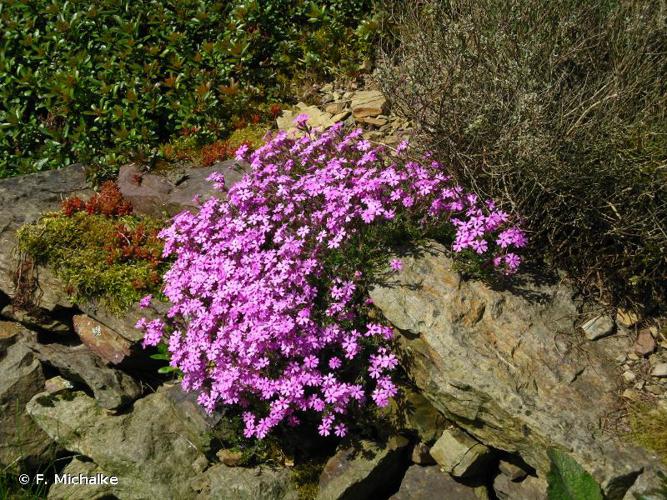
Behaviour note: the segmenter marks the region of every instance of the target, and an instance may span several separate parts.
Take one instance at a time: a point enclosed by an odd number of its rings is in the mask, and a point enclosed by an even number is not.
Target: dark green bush
[[[667,287],[667,8],[663,0],[631,1],[601,0],[452,0],[396,3],[392,15],[396,36],[381,54],[380,79],[394,107],[417,121],[425,146],[433,149],[452,169],[461,182],[478,193],[508,200],[511,208],[526,217],[536,252],[544,255],[549,263],[565,268],[584,283],[617,297],[633,297],[639,303],[664,298]]]
[[[151,154],[155,147],[180,133],[196,134],[208,143],[231,130],[230,122],[250,115],[256,102],[284,97],[291,81],[330,76],[335,68],[356,69],[372,39],[375,23],[369,16],[371,0],[273,0],[267,1],[159,0],[143,1],[121,0],[1,0],[0,9],[0,177],[64,166],[76,161],[101,163],[113,166],[133,153]]]

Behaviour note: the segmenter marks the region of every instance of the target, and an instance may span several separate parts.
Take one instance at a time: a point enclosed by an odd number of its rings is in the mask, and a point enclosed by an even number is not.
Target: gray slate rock
[[[298,494],[290,482],[290,472],[286,469],[274,469],[262,466],[254,468],[230,467],[223,464],[218,464],[211,467],[192,481],[193,489],[198,492],[197,498],[203,500],[207,499],[226,500],[279,500],[298,499]]]
[[[10,338],[17,340],[15,344],[0,348],[0,466],[11,468],[25,463],[34,464],[42,461],[42,457],[48,454],[52,447],[52,441],[32,420],[26,412],[26,403],[36,394],[44,390],[45,380],[41,366],[32,351],[26,346],[17,333]],[[8,340],[7,329],[0,322],[0,339]]]
[[[479,281],[465,281],[454,270],[444,248],[434,243],[419,255],[402,257],[403,269],[394,275],[395,281],[371,290],[371,297],[390,322],[404,333],[399,340],[409,362],[406,367],[426,397],[449,419],[487,446],[518,454],[544,477],[550,466],[546,451],[550,445],[569,450],[574,458],[597,479],[610,499],[620,499],[645,468],[655,464],[653,456],[646,451],[629,445],[601,427],[601,421],[617,407],[621,381],[614,359],[629,350],[629,338],[615,335],[582,345],[577,332],[578,307],[572,299],[574,292],[565,285],[534,284],[530,280],[517,284],[515,292],[493,290]]]
[[[211,196],[224,197],[223,193],[214,189],[212,183],[206,180],[209,175],[214,172],[220,172],[224,175],[226,188],[230,187],[241,179],[247,166],[233,160],[219,162],[210,167],[190,168],[177,172],[172,172],[169,176],[153,173],[143,173],[139,167],[133,164],[122,166],[120,170],[117,182],[120,190],[124,197],[132,203],[135,212],[156,217],[172,216],[184,210],[195,210],[197,205],[193,200],[196,195],[200,195],[202,202]]]
[[[431,448],[430,453],[437,463],[447,472],[456,478],[469,478],[481,473],[491,457],[491,453],[488,447],[480,443],[461,430],[454,428],[445,431],[442,435]]]
[[[101,484],[97,485],[85,485],[58,483],[54,482],[49,489],[47,497],[48,500],[101,500],[115,495],[114,486]],[[92,477],[98,474],[102,474],[108,477],[110,476],[94,463],[90,461],[85,461],[75,457],[62,471],[60,475]]]
[[[45,212],[59,209],[64,198],[71,196],[88,196],[92,194],[85,179],[85,168],[79,164],[63,169],[43,172],[0,180],[0,291],[12,298],[16,292],[14,279],[18,264],[16,229],[24,224],[34,222]],[[39,288],[35,301],[37,306],[49,312],[59,305],[70,308],[71,304],[58,279],[47,269],[39,268],[38,273]]]
[[[377,493],[387,487],[387,483],[391,482],[407,463],[407,455],[408,440],[400,436],[395,436],[390,438],[386,444],[382,445],[368,441],[361,441],[359,449],[343,449],[336,453],[327,463],[320,477],[320,484],[317,500],[349,500],[365,498],[373,498]]]
[[[119,482],[113,493],[122,499],[149,499],[156,498],[177,500],[196,497],[189,483],[200,471],[200,466],[210,445],[211,429],[203,411],[192,406],[187,399],[176,400],[167,388],[160,388],[157,392],[135,402],[131,412],[116,416],[110,415],[108,411],[100,407],[94,399],[79,391],[62,392],[52,395],[45,392],[35,395],[27,405],[28,412],[39,426],[64,448],[90,458],[106,474],[118,477]]]
[[[433,466],[424,467],[417,465],[409,467],[401,483],[399,491],[391,497],[391,500],[479,500],[476,494],[474,488],[459,483],[446,473],[439,470],[439,467]]]
[[[500,473],[494,480],[493,485],[494,491],[499,500],[547,500],[547,484],[544,480],[534,476],[529,476],[520,481],[512,481],[507,475]]]
[[[613,334],[615,327],[615,322],[611,317],[602,315],[604,316],[598,316],[587,321],[581,326],[587,339],[592,341]]]
[[[58,344],[52,344],[44,345],[33,342],[30,346],[42,362],[50,364],[62,372],[68,379],[80,382],[88,386],[93,392],[98,403],[102,408],[111,409],[119,408],[130,403],[138,398],[142,392],[141,386],[124,372],[106,366],[100,358],[89,350],[85,345],[81,345],[72,347]]]

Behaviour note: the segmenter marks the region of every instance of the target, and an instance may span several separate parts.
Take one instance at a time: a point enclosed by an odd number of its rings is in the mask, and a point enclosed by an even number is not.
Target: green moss
[[[79,212],[68,217],[60,213],[48,213],[35,223],[21,227],[18,232],[20,251],[28,255],[38,264],[50,266],[63,281],[74,302],[87,301],[97,301],[112,311],[117,313],[127,309],[148,293],[159,293],[161,278],[165,270],[165,264],[159,260],[161,244],[154,234],[162,227],[157,221],[146,217],[127,216],[119,217],[110,217]],[[136,254],[124,255],[123,250],[129,246],[147,254],[140,258]],[[138,228],[147,235],[143,238],[136,238],[135,232]]]
[[[667,465],[667,409],[660,407],[656,407],[645,404],[639,404],[631,408],[629,416],[631,431],[630,438],[638,444],[657,453],[663,462]]]
[[[265,126],[255,125],[249,125],[249,126],[234,131],[227,140],[230,150],[234,151],[239,148],[242,144],[247,143],[252,150],[258,149],[263,143],[263,139],[268,130]]]
[[[324,461],[311,461],[304,463],[295,465],[292,470],[291,477],[292,482],[295,486],[300,500],[311,500],[317,497],[319,489],[319,479],[325,465]]]

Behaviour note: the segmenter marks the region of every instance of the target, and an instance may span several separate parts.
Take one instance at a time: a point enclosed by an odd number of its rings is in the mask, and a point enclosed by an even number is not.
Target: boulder
[[[123,499],[163,498],[168,499],[193,498],[195,493],[190,486],[191,479],[200,472],[200,466],[209,448],[211,436],[211,426],[203,410],[190,404],[189,398],[176,398],[173,388],[161,387],[158,391],[135,402],[131,412],[115,416],[99,406],[95,400],[80,391],[60,392],[52,395],[46,392],[35,395],[27,405],[27,411],[39,426],[52,438],[66,449],[89,458],[104,473],[118,478],[118,484],[113,493]]]
[[[432,443],[439,437],[447,426],[447,422],[443,415],[422,395],[419,392],[405,386],[401,392],[402,397],[392,400],[389,407],[391,415],[394,420],[397,427],[406,429],[416,433],[420,440],[426,443]]]
[[[361,441],[358,447],[342,449],[333,456],[327,463],[320,477],[318,500],[347,500],[365,498],[376,498],[389,487],[399,477],[407,463],[408,440],[400,436],[393,436],[383,445],[367,441]]]
[[[402,258],[403,268],[388,282],[374,288],[369,295],[391,323],[403,333],[399,338],[406,368],[423,393],[439,411],[482,443],[494,448],[517,454],[543,477],[550,470],[546,449],[552,446],[567,450],[599,482],[609,499],[621,498],[645,468],[655,465],[653,455],[623,442],[602,424],[619,404],[621,374],[614,360],[629,350],[629,339],[623,336],[611,336],[582,344],[577,333],[578,309],[572,289],[562,283],[550,284],[521,275],[505,290],[493,289],[480,281],[463,280],[442,246],[434,243]]]
[[[57,344],[44,345],[34,342],[29,345],[40,360],[56,368],[69,379],[85,384],[92,390],[98,403],[102,408],[111,409],[119,408],[130,403],[139,397],[142,392],[142,387],[124,372],[105,366],[102,360],[89,350],[85,345],[73,346],[68,346]]]
[[[215,163],[212,167],[193,168],[174,170],[165,175],[151,172],[143,172],[137,165],[131,164],[121,167],[117,182],[120,190],[124,197],[131,202],[136,213],[159,217],[172,216],[184,210],[195,210],[198,205],[194,198],[198,195],[202,201],[212,196],[219,197],[225,196],[222,192],[214,189],[213,184],[206,179],[214,172],[220,172],[224,174],[226,187],[230,187],[241,179],[248,166],[232,160]]]
[[[358,91],[353,93],[351,100],[351,106],[353,117],[358,121],[363,122],[365,118],[375,117],[382,114],[386,111],[387,103],[386,99],[380,91],[372,90],[366,90],[362,91]]]
[[[117,496],[113,486],[104,484],[90,485],[67,484],[63,482],[55,482],[55,479],[48,491],[47,500],[99,500],[112,498]],[[60,475],[91,477],[101,474],[105,476],[109,476],[106,472],[102,471],[96,464],[88,460],[83,460],[76,457],[61,471]]]
[[[474,488],[465,485],[458,482],[435,466],[422,467],[417,465],[409,467],[402,481],[399,489],[397,493],[390,497],[391,500],[432,500],[436,499],[451,500],[479,500]]]
[[[263,466],[253,468],[229,467],[223,464],[218,464],[211,467],[201,475],[192,480],[192,488],[199,493],[197,499],[242,500],[268,500],[297,499],[298,495],[290,482],[290,474],[288,469],[282,468],[273,469]]]
[[[496,495],[499,500],[547,500],[547,482],[535,476],[528,476],[524,479],[520,481],[514,481],[503,473],[496,475],[493,484],[493,488]]]
[[[7,345],[9,337],[15,339],[15,343],[1,348],[0,353],[0,466],[10,468],[26,463],[33,466],[41,461],[51,450],[52,441],[32,420],[26,412],[26,403],[36,394],[44,390],[44,375],[39,361],[14,331],[9,330],[0,323],[0,338]]]
[[[525,478],[528,474],[523,468],[511,462],[504,460],[499,460],[499,469],[501,473],[507,477],[512,481],[520,481]]]
[[[430,453],[430,448],[426,443],[420,442],[415,445],[412,451],[411,456],[411,461],[416,464],[423,465],[435,465],[436,462]]]
[[[92,194],[86,181],[85,168],[79,164],[62,169],[42,172],[0,180],[0,291],[10,297],[14,297],[16,293],[16,275],[19,264],[16,231],[23,224],[34,222],[45,212],[59,209],[64,198],[72,196],[88,196]],[[38,287],[33,298],[34,305],[49,312],[58,306],[70,307],[71,303],[60,282],[50,270],[37,267]]]
[[[488,447],[480,443],[465,433],[456,428],[452,428],[445,431],[431,448],[430,453],[433,458],[446,472],[457,478],[468,478],[473,477],[483,472],[484,468],[488,463],[491,457],[491,453]]]
[[[75,315],[73,318],[73,325],[75,331],[85,345],[107,363],[118,364],[122,362],[126,357],[130,355],[132,343],[123,337],[114,330],[94,319],[86,315]]]

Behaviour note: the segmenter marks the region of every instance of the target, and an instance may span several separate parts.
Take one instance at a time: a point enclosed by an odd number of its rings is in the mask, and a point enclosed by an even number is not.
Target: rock
[[[425,467],[414,465],[409,467],[401,483],[399,491],[391,497],[391,500],[433,500],[437,499],[450,500],[478,500],[473,488],[464,485],[456,481],[446,473],[440,471],[438,467]]]
[[[263,500],[296,499],[298,495],[290,483],[290,475],[288,469],[273,469],[263,466],[252,468],[230,467],[223,464],[218,464],[211,467],[200,476],[193,479],[192,488],[199,493],[197,499],[244,500]]]
[[[277,120],[277,125],[280,130],[291,130],[297,132],[294,120],[299,114],[305,114],[309,116],[308,125],[313,128],[327,129],[336,123],[336,122],[332,120],[332,114],[321,110],[315,106],[308,106],[302,103],[298,103],[295,110],[284,110],[281,116]]]
[[[121,371],[108,367],[84,345],[72,347],[58,344],[51,344],[45,345],[33,343],[29,346],[34,350],[41,361],[58,369],[69,379],[80,382],[88,386],[93,392],[100,406],[107,409],[115,409],[131,403],[141,395],[142,389],[130,376]]]
[[[6,353],[8,348],[22,338],[30,337],[31,333],[18,323],[6,321],[0,321],[0,361]]]
[[[484,445],[480,443],[465,433],[456,428],[452,428],[445,431],[432,447],[430,453],[437,463],[447,472],[456,478],[470,478],[480,473],[488,462],[491,456],[490,450]]]
[[[652,375],[655,377],[667,377],[667,363],[659,363],[654,366],[652,371]]]
[[[387,119],[381,118],[368,117],[364,117],[358,119],[359,122],[375,126],[376,127],[381,127],[387,124],[388,123]]]
[[[626,399],[633,401],[638,401],[640,398],[640,394],[636,391],[631,389],[627,389],[623,391],[622,396],[625,400]]]
[[[221,449],[216,454],[217,458],[225,465],[230,467],[234,467],[238,466],[241,462],[243,458],[243,452],[226,449]]]
[[[407,461],[407,453],[408,440],[399,436],[394,436],[384,445],[380,445],[367,441],[361,441],[359,449],[347,448],[339,451],[328,461],[320,477],[318,500],[336,500],[377,497],[390,485],[402,471]]]
[[[630,328],[639,322],[640,318],[637,313],[629,310],[619,309],[617,313],[616,319],[619,324],[625,327]]]
[[[52,443],[51,439],[37,427],[25,410],[26,403],[36,394],[43,390],[45,381],[41,366],[31,350],[22,342],[18,342],[5,348],[4,354],[0,360],[0,467],[9,469],[26,463],[35,466],[50,450]]]
[[[398,428],[404,428],[416,433],[423,442],[428,443],[434,442],[442,433],[447,426],[447,422],[443,415],[437,410],[433,406],[425,397],[418,392],[407,387],[403,389],[401,399],[396,399],[392,400],[389,407],[392,415]]]
[[[629,445],[601,426],[603,419],[617,408],[621,388],[614,359],[631,348],[627,336],[613,336],[582,344],[577,339],[578,306],[573,299],[574,291],[564,284],[535,283],[529,276],[518,277],[512,290],[493,290],[481,282],[464,280],[454,270],[444,248],[434,243],[402,259],[403,267],[389,282],[370,291],[371,298],[387,319],[404,334],[399,336],[400,348],[407,361],[405,367],[424,395],[446,417],[485,445],[519,455],[544,478],[551,467],[545,450],[552,446],[567,450],[599,482],[610,499],[620,499],[644,468],[654,463],[652,455],[645,450]]]
[[[170,499],[193,498],[195,494],[189,483],[198,471],[195,466],[210,448],[211,428],[202,409],[191,406],[188,399],[176,400],[168,388],[161,388],[156,392],[135,402],[131,412],[117,416],[111,415],[97,404],[96,400],[79,391],[54,394],[40,393],[33,397],[27,405],[27,411],[42,429],[66,449],[90,458],[106,474],[118,477],[118,485],[113,493],[123,499],[163,498]]]
[[[47,500],[100,500],[115,497],[116,492],[113,485],[100,484],[92,485],[67,484],[62,482],[57,483],[54,481],[48,492]],[[92,477],[98,475],[109,476],[106,472],[102,471],[95,463],[75,457],[62,471],[60,475]]]
[[[609,335],[614,332],[615,324],[612,318],[608,316],[598,316],[589,320],[582,325],[586,338],[592,341]]]
[[[412,451],[411,458],[412,462],[416,464],[423,465],[433,465],[437,463],[433,458],[430,453],[430,447],[424,443],[421,442],[416,444]]]
[[[45,212],[59,209],[64,198],[72,196],[88,196],[92,193],[86,181],[85,168],[79,164],[70,167],[0,180],[0,291],[11,298],[16,294],[15,274],[19,266],[16,231],[21,225],[34,222]],[[56,306],[71,307],[71,304],[58,279],[47,269],[37,268],[39,288],[33,298],[34,305],[46,311],[52,311]]]
[[[647,356],[655,351],[656,347],[656,343],[653,337],[648,329],[644,329],[639,332],[636,339],[633,349],[636,354],[640,356]]]
[[[139,167],[133,164],[126,165],[121,167],[117,181],[119,189],[125,198],[132,203],[135,212],[156,217],[172,216],[184,210],[195,210],[198,205],[194,200],[198,194],[203,202],[212,196],[223,198],[225,193],[214,189],[213,184],[206,180],[213,172],[220,172],[224,174],[226,188],[230,187],[243,177],[247,166],[234,160],[230,160],[217,163],[210,167],[200,168],[192,168],[171,172],[169,176],[149,172],[144,174]]]
[[[90,302],[79,304],[79,308],[85,313],[131,342],[135,343],[143,339],[143,334],[140,330],[136,329],[135,325],[140,318],[145,317],[149,320],[164,316],[167,312],[169,307],[167,303],[154,301],[150,309],[141,309],[137,304],[128,310],[124,311],[122,315],[117,315],[112,313],[95,303]]]
[[[130,353],[132,343],[120,335],[115,331],[96,320],[86,315],[74,315],[73,320],[74,330],[86,346],[106,362],[113,364],[120,364]]]
[[[343,113],[345,110],[346,105],[342,102],[336,102],[328,104],[325,108],[325,111],[330,114],[333,115],[337,115]]]
[[[358,121],[361,119],[369,117],[374,117],[383,113],[386,109],[386,99],[381,92],[372,90],[354,92],[354,93],[351,97],[351,107],[354,118]]]
[[[624,380],[628,383],[633,383],[636,379],[636,375],[631,371],[628,370],[624,372],[623,375]]]
[[[8,305],[0,311],[0,315],[23,325],[27,328],[32,330],[47,331],[51,334],[64,335],[71,333],[71,325],[56,318],[63,312],[65,316],[69,316],[69,310],[61,310],[58,305],[46,315],[41,309],[32,309],[29,312],[13,305]]]
[[[513,463],[509,462],[505,460],[499,460],[499,469],[504,476],[508,477],[512,481],[519,481],[525,478],[528,474],[523,468]]]
[[[73,389],[74,385],[68,380],[60,376],[55,376],[45,381],[44,388],[47,392],[51,394],[55,394],[59,392],[66,391]]]
[[[547,500],[547,482],[535,476],[529,476],[522,480],[517,482],[512,480],[506,475],[501,473],[494,478],[493,488],[499,500]]]

